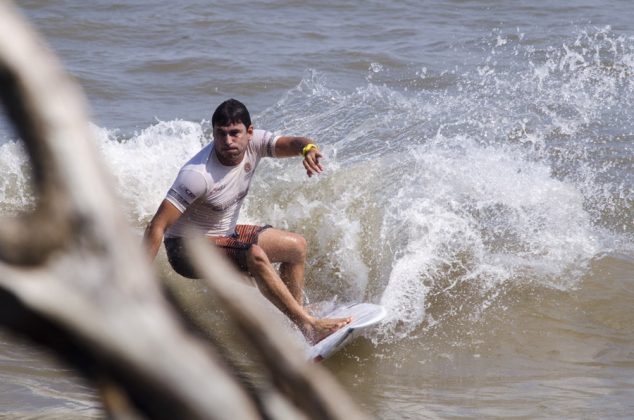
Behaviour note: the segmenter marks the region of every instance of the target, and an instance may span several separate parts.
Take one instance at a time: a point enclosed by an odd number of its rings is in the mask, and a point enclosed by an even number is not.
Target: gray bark
[[[272,398],[256,395],[239,380],[240,376],[213,345],[192,334],[183,324],[176,308],[167,300],[139,242],[128,225],[112,190],[113,183],[100,161],[88,125],[85,101],[77,85],[64,71],[55,57],[9,2],[0,2],[0,95],[31,160],[37,203],[34,211],[0,221],[0,325],[50,348],[94,383],[101,391],[106,410],[114,418],[252,419],[265,417],[282,418],[289,414],[287,406],[272,403],[264,408],[261,401],[291,401],[299,411],[312,418],[362,418],[360,412],[324,369],[304,362],[301,355],[285,350],[288,337],[256,320],[261,316],[247,304],[237,302],[233,272],[212,270],[202,254],[205,248],[197,244],[197,260],[234,321],[251,341],[260,347],[262,359],[279,391]]]

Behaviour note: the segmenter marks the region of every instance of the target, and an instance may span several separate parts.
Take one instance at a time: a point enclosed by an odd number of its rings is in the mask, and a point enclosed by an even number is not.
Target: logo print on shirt
[[[183,184],[182,185],[181,183],[180,188],[183,189],[187,196],[188,196],[192,199],[195,199],[196,197],[194,193]]]
[[[226,185],[222,184],[217,184],[212,188],[211,193],[212,194],[217,193],[225,189]]]

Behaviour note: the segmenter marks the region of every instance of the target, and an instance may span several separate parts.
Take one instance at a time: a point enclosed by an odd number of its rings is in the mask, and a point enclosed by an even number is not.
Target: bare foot
[[[350,323],[352,320],[351,316],[346,318],[326,319],[317,319],[313,318],[312,322],[304,325],[302,331],[309,343],[314,345],[339,329]]]

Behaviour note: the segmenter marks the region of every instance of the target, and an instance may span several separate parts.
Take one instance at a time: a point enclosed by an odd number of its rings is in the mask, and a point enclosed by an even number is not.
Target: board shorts
[[[257,244],[259,233],[273,226],[269,225],[260,226],[254,225],[237,225],[234,233],[230,235],[214,237],[212,240],[222,253],[227,256],[237,269],[243,272],[247,272],[247,254],[252,245]],[[185,277],[194,279],[201,277],[196,272],[190,261],[186,251],[183,238],[177,237],[172,238],[165,238],[164,243],[169,263],[176,272]]]

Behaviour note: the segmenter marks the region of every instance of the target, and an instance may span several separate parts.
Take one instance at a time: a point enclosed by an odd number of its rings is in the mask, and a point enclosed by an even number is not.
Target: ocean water
[[[117,187],[123,210],[139,235],[155,211],[180,166],[209,140],[211,111],[223,100],[232,96],[246,103],[258,128],[313,137],[325,155],[326,172],[308,180],[298,159],[263,160],[241,216],[245,222],[266,223],[303,234],[310,244],[306,294],[310,300],[371,301],[385,305],[389,317],[375,329],[324,364],[366,412],[380,419],[457,418],[631,418],[634,407],[634,74],[634,6],[627,1],[507,2],[498,0],[301,2],[289,1],[180,2],[24,0],[16,3],[81,85],[90,101],[93,136]],[[0,417],[99,418],[104,416],[95,391],[45,353],[0,331]],[[0,212],[5,217],[29,209],[33,203],[28,160],[4,115],[0,122]],[[161,253],[156,262],[157,272],[185,296],[205,295],[205,288],[174,275]],[[223,318],[214,308],[194,303],[189,309],[199,317]]]

